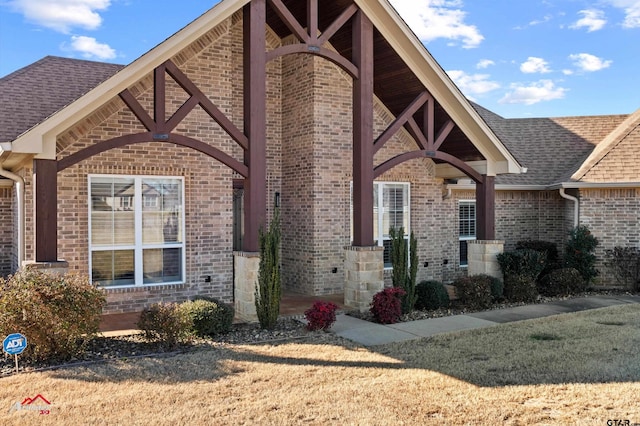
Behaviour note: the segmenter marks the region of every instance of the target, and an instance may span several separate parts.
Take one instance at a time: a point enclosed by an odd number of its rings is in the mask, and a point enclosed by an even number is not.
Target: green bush
[[[192,336],[192,323],[186,311],[180,308],[180,305],[176,303],[156,303],[144,309],[137,324],[146,339],[152,341],[156,341],[168,348],[173,348],[180,344],[191,342]]]
[[[508,300],[514,302],[532,302],[536,300],[538,296],[538,293],[535,280],[531,276],[524,274],[519,275],[515,274],[505,274],[504,281],[504,297]]]
[[[422,281],[416,286],[416,296],[417,298],[415,306],[417,310],[435,310],[441,308],[447,308],[450,304],[450,299],[447,290],[441,282],[432,280]]]
[[[255,303],[257,316],[262,329],[273,329],[276,325],[279,314],[281,295],[280,254],[280,245],[281,237],[279,215],[279,210],[276,208],[271,222],[266,232],[261,228],[259,232],[260,258],[258,277],[258,283],[255,290]]]
[[[553,271],[541,279],[538,283],[538,290],[542,295],[549,296],[571,295],[586,291],[586,284],[579,271],[573,268],[561,268]]]
[[[26,360],[48,360],[63,361],[82,354],[87,344],[98,332],[101,315],[105,302],[104,292],[93,285],[88,278],[70,274],[54,275],[27,269],[5,279],[0,278],[0,333],[4,336],[17,332],[26,336],[29,345],[20,357]]]
[[[640,291],[640,250],[636,247],[625,247],[617,246],[612,249],[605,250],[605,266],[611,269],[618,283],[627,289],[633,291]]]
[[[471,277],[477,280],[484,280],[488,282],[491,290],[492,301],[501,301],[504,297],[504,286],[502,281],[498,278],[485,274],[478,274]]]
[[[545,276],[553,270],[560,268],[558,249],[556,243],[540,240],[523,240],[516,243],[516,250],[529,249],[537,251],[545,254],[545,262],[544,267],[540,274],[540,277]]]
[[[456,290],[456,294],[460,302],[465,306],[471,309],[485,309],[491,306],[492,301],[491,286],[490,282],[483,276],[477,276],[462,277],[455,280],[453,284]]]
[[[569,239],[566,244],[564,261],[567,268],[574,268],[578,270],[587,284],[593,280],[599,273],[595,267],[596,257],[593,253],[599,243],[596,237],[592,235],[587,226],[578,226],[569,231]]]
[[[203,337],[215,335],[230,332],[234,316],[234,308],[214,298],[202,297],[198,297],[196,300],[184,302],[180,305],[180,309],[186,314],[191,323],[193,333],[198,336]]]
[[[542,252],[531,249],[522,249],[518,250],[505,252],[497,254],[497,260],[504,275],[523,275],[529,277],[535,281],[544,269],[546,264],[546,255]]]

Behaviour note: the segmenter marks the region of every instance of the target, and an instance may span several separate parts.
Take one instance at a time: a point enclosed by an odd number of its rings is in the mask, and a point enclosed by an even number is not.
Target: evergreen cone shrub
[[[261,328],[266,329],[273,329],[276,325],[279,313],[281,294],[280,257],[280,242],[281,236],[279,218],[279,210],[276,209],[272,220],[267,231],[260,230],[259,240],[260,244],[260,260],[258,276],[258,284],[255,290],[255,302],[257,315]]]

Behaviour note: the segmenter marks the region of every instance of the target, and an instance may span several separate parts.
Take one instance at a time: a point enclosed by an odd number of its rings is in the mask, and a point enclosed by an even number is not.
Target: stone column
[[[501,270],[497,261],[497,254],[504,252],[504,241],[498,240],[472,240],[467,242],[468,246],[468,275],[486,274],[492,276],[503,279]]]
[[[255,291],[258,281],[258,275],[260,260],[260,254],[252,252],[234,252],[234,299],[235,317],[241,321],[252,322],[257,322],[257,317],[255,303]]]
[[[369,309],[374,294],[380,291],[384,288],[384,269],[383,256],[384,248],[379,246],[365,247],[347,246],[345,249],[345,285],[344,294],[345,306],[357,309],[363,312]]]

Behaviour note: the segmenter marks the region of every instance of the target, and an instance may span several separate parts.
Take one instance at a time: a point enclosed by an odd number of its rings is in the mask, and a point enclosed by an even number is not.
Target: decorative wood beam
[[[404,125],[424,104],[428,98],[428,92],[424,91],[414,99],[410,105],[405,108],[405,109],[381,135],[377,139],[374,143],[374,154],[401,129]]]
[[[495,177],[491,176],[483,175],[481,181],[476,182],[476,205],[477,209],[476,224],[476,236],[478,240],[495,240]]]
[[[259,230],[265,226],[267,210],[266,159],[266,95],[266,0],[253,0],[243,8],[243,39],[244,47],[243,51],[244,69],[244,130],[249,142],[249,149],[245,153],[245,163],[250,173],[245,181],[244,216],[245,232],[243,242],[243,250],[247,252],[259,252]],[[271,0],[272,4],[279,4],[280,9],[286,10],[279,0]]]
[[[358,78],[359,74],[358,68],[344,57],[333,51],[323,47],[311,47],[306,44],[295,44],[280,47],[267,52],[266,56],[267,62],[272,60],[278,57],[296,53],[308,54],[312,54],[323,57],[332,62],[349,74],[354,79]]]
[[[357,12],[358,8],[355,4],[351,4],[348,8],[344,10],[340,16],[326,29],[325,30],[318,39],[318,45],[322,46],[324,44],[329,41],[332,36],[341,28],[346,24],[349,19]]]
[[[281,0],[269,0],[269,4],[282,21],[292,32],[298,39],[300,41],[304,43],[309,43],[309,36],[293,15],[284,4]]]
[[[194,96],[199,100],[199,104],[205,111],[212,118],[244,149],[248,149],[248,141],[246,135],[237,128],[213,103],[172,61],[165,62],[166,71],[189,95]]]
[[[426,129],[426,138],[428,142],[428,148],[431,150],[438,150],[434,146],[434,138],[435,110],[435,101],[433,97],[429,96],[426,107],[424,110],[424,122]]]
[[[35,262],[57,262],[57,166],[55,160],[51,160],[33,159],[34,202],[34,218]]]
[[[448,120],[446,124],[441,128],[438,134],[434,143],[434,147],[433,148],[437,151],[446,139],[455,126],[455,124],[452,120]]]
[[[307,25],[309,36],[308,42],[310,45],[314,45],[318,44],[318,0],[307,0]]]
[[[165,132],[170,132],[177,127],[196,106],[200,103],[199,99],[195,96],[191,96],[173,115],[165,124]]]
[[[411,117],[405,125],[405,127],[409,132],[414,139],[421,150],[427,149],[428,141],[413,117]]]
[[[374,148],[372,143],[373,139],[373,110],[374,90],[373,82],[374,78],[373,59],[373,24],[360,9],[355,15],[353,23],[353,62],[359,70],[359,78],[353,81],[353,201],[354,246],[367,247],[374,245],[373,230],[373,187],[374,175],[373,166]]]
[[[96,143],[57,161],[56,173],[62,171],[84,160],[109,150],[135,144],[150,142],[154,141],[154,132],[144,132],[146,133],[131,134]],[[155,140],[157,142],[170,143],[191,148],[219,161],[245,177],[249,175],[247,166],[224,152],[204,142],[182,135],[169,133],[161,140]]]
[[[156,127],[156,132],[162,134],[166,133],[165,127],[166,117],[166,66],[163,64],[154,69],[154,119]]]
[[[151,131],[155,131],[156,125],[154,121],[151,117],[137,100],[131,93],[128,89],[126,89],[120,93],[119,96],[127,106],[138,119],[144,126],[147,130]]]
[[[410,160],[420,158],[429,158],[443,161],[455,167],[477,182],[482,181],[483,177],[480,174],[467,164],[461,160],[449,154],[438,151],[437,152],[420,150],[404,153],[396,156],[375,167],[374,172],[374,177],[377,178],[389,170],[398,165]]]

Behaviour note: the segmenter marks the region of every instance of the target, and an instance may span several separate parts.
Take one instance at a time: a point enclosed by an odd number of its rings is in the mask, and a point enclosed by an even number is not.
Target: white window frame
[[[405,240],[408,241],[411,231],[411,186],[410,182],[384,181],[374,181],[374,192],[377,192],[378,205],[373,206],[374,210],[378,208],[378,216],[377,223],[372,224],[377,228],[377,238],[374,242],[377,246],[384,247],[384,242],[390,240],[388,233],[385,237],[384,230],[384,201],[383,194],[385,185],[401,185],[407,187],[407,197],[406,204],[408,209],[407,214],[407,225],[404,230],[405,236]],[[353,231],[354,227],[353,212],[353,183],[351,183],[351,212],[350,216],[351,230],[351,239],[353,242]],[[392,266],[385,266],[383,270],[392,270]]]
[[[472,241],[477,239],[477,228],[476,230],[477,211],[476,200],[458,200],[458,215],[457,213],[458,220],[458,241]],[[461,207],[464,205],[473,206],[474,212],[473,218],[474,222],[474,235],[462,235],[460,225],[461,218],[460,215]],[[468,258],[466,263],[462,263],[461,254],[459,251],[458,256],[458,263],[460,268],[468,268]]]
[[[92,281],[92,252],[97,251],[134,250],[134,284],[104,286],[104,288],[131,288],[182,284],[186,282],[186,254],[185,185],[183,176],[135,175],[91,174],[88,177],[88,233],[89,253],[88,257],[89,271]],[[134,215],[134,245],[121,244],[92,246],[92,207],[91,184],[94,178],[127,179],[134,179],[134,195],[133,199]],[[143,244],[143,210],[142,181],[146,179],[169,179],[181,182],[181,234],[179,243]],[[144,283],[144,272],[143,253],[145,249],[163,249],[166,248],[181,248],[181,279],[177,281]]]

